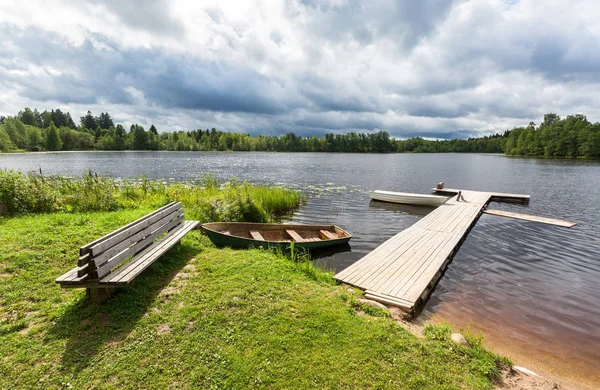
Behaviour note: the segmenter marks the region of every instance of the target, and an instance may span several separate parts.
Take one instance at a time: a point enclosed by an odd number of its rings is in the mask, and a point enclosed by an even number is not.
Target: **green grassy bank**
[[[472,350],[457,346],[449,340],[449,328],[428,326],[425,339],[418,339],[379,310],[363,307],[356,302],[360,292],[349,292],[347,286],[336,285],[330,275],[308,265],[267,251],[218,249],[197,231],[188,234],[181,242],[141,275],[132,287],[124,289],[103,305],[91,305],[83,290],[63,290],[53,283],[54,279],[75,265],[78,247],[153,210],[153,206],[141,202],[141,207],[122,207],[116,211],[75,212],[67,210],[51,213],[0,217],[0,388],[257,388],[490,388],[503,360],[482,349],[475,339]],[[228,188],[214,189],[214,199],[226,199]],[[265,209],[257,194],[252,199]],[[200,212],[184,201],[194,214]]]

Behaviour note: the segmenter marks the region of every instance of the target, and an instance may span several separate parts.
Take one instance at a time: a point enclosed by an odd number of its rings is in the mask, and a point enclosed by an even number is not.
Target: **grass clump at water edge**
[[[268,222],[297,208],[305,198],[301,193],[285,188],[249,184],[234,179],[221,185],[213,175],[206,175],[196,184],[179,183],[169,184],[144,178],[136,181],[122,180],[106,177],[101,177],[89,172],[81,176],[70,178],[57,175],[45,175],[35,172],[24,173],[14,170],[0,170],[0,215],[13,215],[33,213],[110,211],[143,207],[156,208],[173,201],[182,201],[187,217],[202,222],[220,221],[235,222],[239,221],[254,222]]]

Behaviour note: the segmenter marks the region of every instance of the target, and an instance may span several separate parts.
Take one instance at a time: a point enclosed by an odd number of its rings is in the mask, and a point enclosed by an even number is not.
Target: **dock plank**
[[[483,211],[485,213],[490,215],[501,216],[511,218],[524,220],[532,222],[542,223],[547,224],[564,227],[570,228],[576,225],[576,223],[563,220],[532,215],[520,213],[497,210],[488,209]]]
[[[388,304],[395,305],[410,312],[427,296],[458,248],[489,202],[496,196],[502,196],[510,198],[512,194],[499,194],[487,192],[460,190],[464,200],[459,201],[456,195],[411,226],[387,240],[374,250],[352,265],[334,276],[337,280],[360,288],[366,291],[367,297]],[[513,195],[520,200],[529,196]],[[456,194],[459,190],[447,190],[452,194]]]

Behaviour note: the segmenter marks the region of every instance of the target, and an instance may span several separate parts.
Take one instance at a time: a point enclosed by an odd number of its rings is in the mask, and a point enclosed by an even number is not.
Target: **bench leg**
[[[112,293],[112,289],[102,288],[88,288],[86,289],[86,293],[90,298],[93,304],[94,303],[102,303],[106,301],[111,295]]]

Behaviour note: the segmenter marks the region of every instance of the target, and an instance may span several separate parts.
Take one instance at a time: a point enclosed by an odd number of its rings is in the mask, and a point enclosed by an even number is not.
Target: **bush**
[[[57,207],[57,191],[44,181],[41,176],[35,173],[31,173],[26,176],[18,171],[12,170],[0,170],[0,215],[9,215],[23,213],[48,212],[54,211]]]

